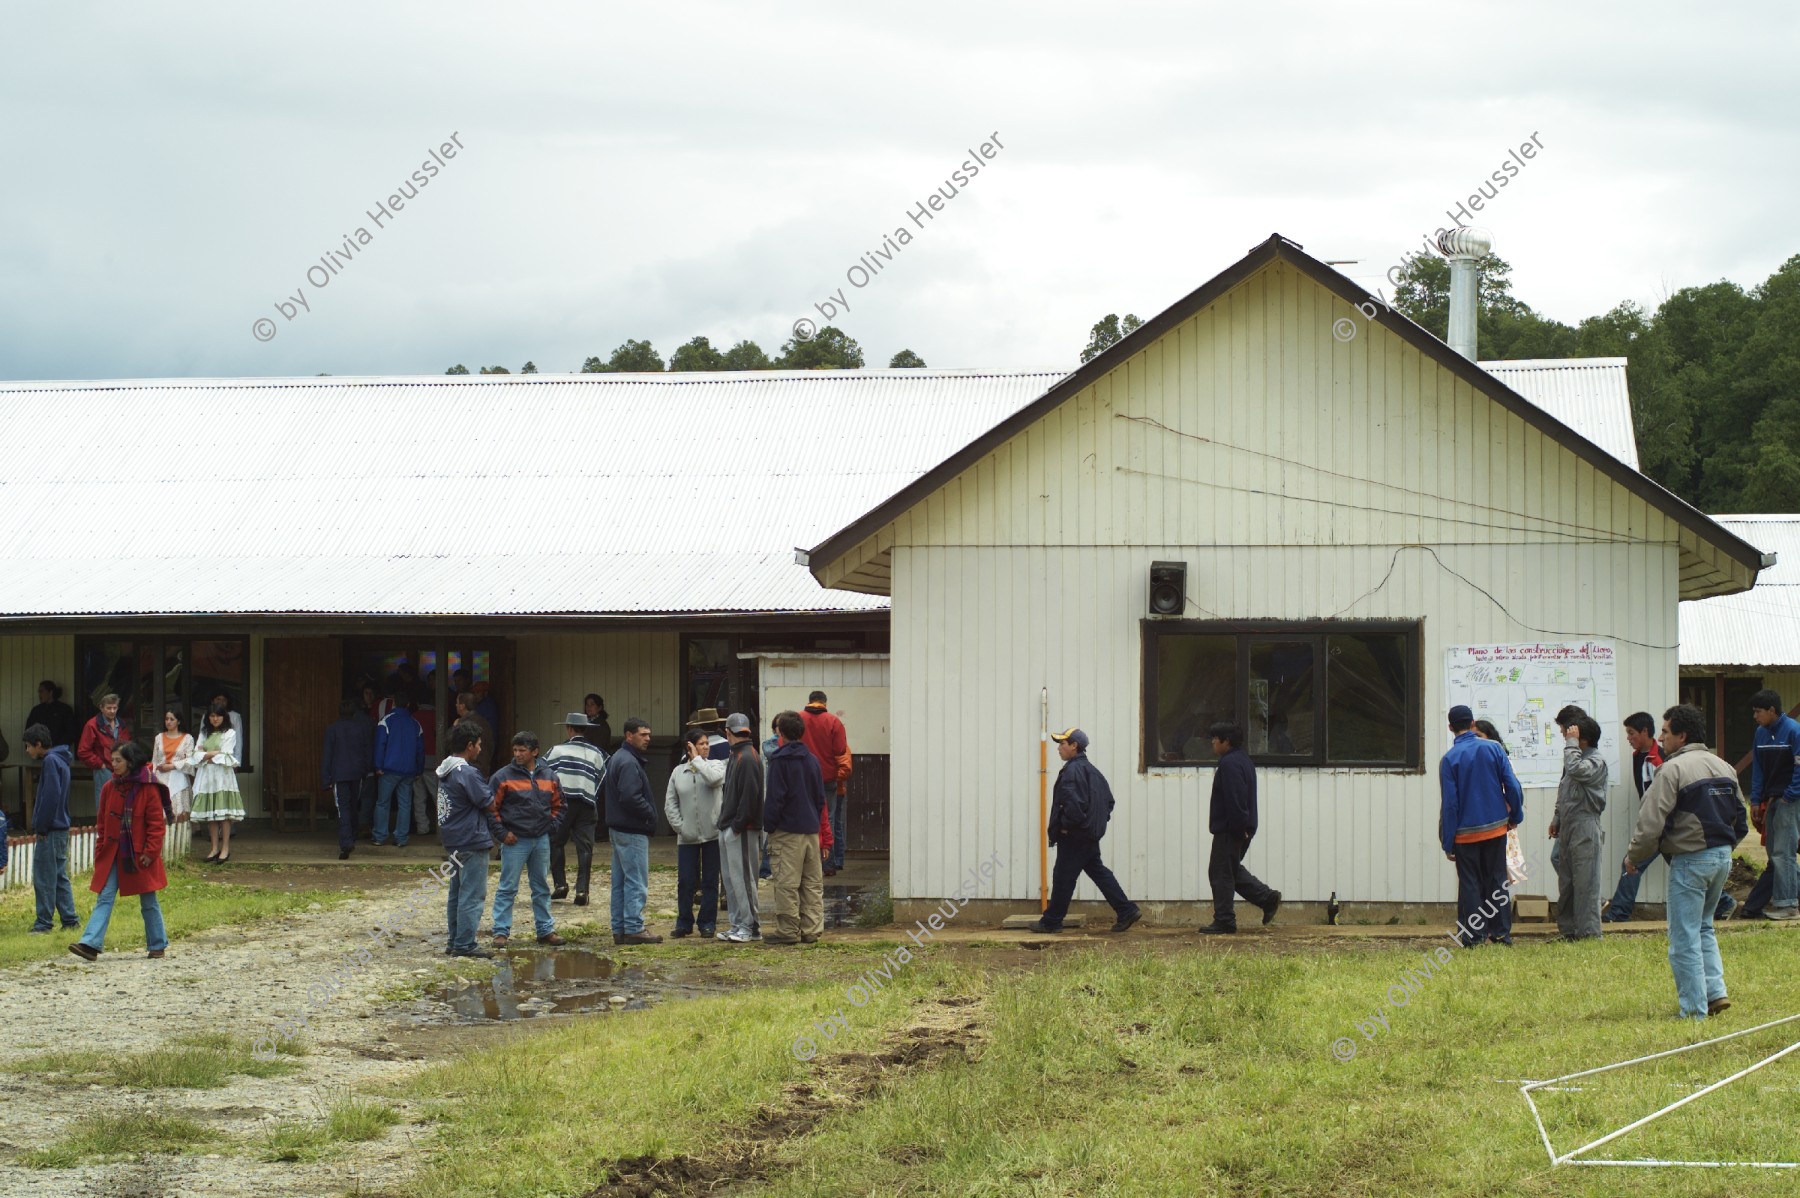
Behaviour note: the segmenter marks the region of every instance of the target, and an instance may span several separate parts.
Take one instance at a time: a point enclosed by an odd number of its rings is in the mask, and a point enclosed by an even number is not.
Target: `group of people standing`
[[[25,751],[39,769],[30,821],[35,840],[32,869],[35,909],[32,934],[79,928],[68,865],[72,822],[70,803],[74,764],[92,769],[95,786],[96,864],[90,888],[101,897],[73,951],[91,961],[98,956],[117,895],[141,897],[151,957],[160,957],[166,944],[155,893],[166,885],[162,862],[164,833],[169,824],[192,821],[208,827],[214,847],[207,861],[228,861],[231,824],[245,817],[234,770],[241,719],[222,695],[214,698],[198,741],[184,730],[180,708],[164,708],[162,729],[145,748],[121,717],[119,695],[102,695],[97,714],[79,727],[54,681],[44,681],[23,736]],[[7,830],[0,814],[0,844]]]
[[[560,946],[551,903],[567,894],[561,861],[551,853],[579,827],[574,903],[587,906],[592,829],[603,811],[611,853],[611,929],[617,945],[656,944],[664,938],[645,927],[650,841],[658,821],[647,770],[653,730],[644,719],[626,719],[618,749],[608,757],[596,742],[595,725],[586,713],[570,713],[563,724],[570,738],[540,758],[537,737],[523,730],[511,738],[512,762],[486,777],[477,764],[486,754],[485,729],[474,720],[461,720],[450,730],[450,754],[437,769],[440,832],[451,880],[447,899],[448,953],[459,956],[490,957],[476,942],[487,886],[486,856],[498,845],[502,862],[491,921],[493,949],[510,947],[513,909],[522,875],[530,890],[536,942]],[[773,749],[760,750],[747,715],[704,709],[691,715],[682,742],[683,759],[671,774],[661,810],[677,837],[679,915],[671,937],[699,935],[730,943],[811,944],[824,931],[822,882],[829,850],[829,787],[849,774],[848,751],[820,758],[810,744],[839,745],[845,740],[841,721],[825,709],[826,696],[816,691],[806,713],[782,712],[773,719]],[[762,932],[757,884],[759,854],[770,858],[776,914],[774,930]],[[721,884],[729,926],[718,927]],[[549,881],[554,859],[556,888]]]
[[[1690,704],[1666,709],[1658,735],[1652,715],[1638,711],[1624,720],[1639,807],[1614,894],[1602,912],[1601,822],[1610,779],[1599,723],[1577,706],[1564,707],[1554,718],[1564,740],[1563,768],[1549,831],[1558,883],[1557,922],[1561,938],[1573,941],[1599,938],[1605,923],[1630,919],[1643,873],[1659,854],[1669,862],[1667,913],[1670,959],[1681,1016],[1703,1018],[1730,1007],[1713,922],[1730,916],[1736,904],[1726,892],[1734,848],[1749,832],[1737,772],[1705,745],[1705,716]],[[1506,845],[1524,819],[1522,790],[1497,731],[1460,704],[1448,712],[1455,740],[1440,764],[1442,844],[1459,877],[1458,938],[1463,944],[1511,943],[1512,909]],[[1800,825],[1800,723],[1782,712],[1779,694],[1763,689],[1750,700],[1756,732],[1750,801],[1751,822],[1762,831],[1770,862],[1744,906],[1744,915],[1785,921],[1800,914],[1800,867],[1795,858]]]

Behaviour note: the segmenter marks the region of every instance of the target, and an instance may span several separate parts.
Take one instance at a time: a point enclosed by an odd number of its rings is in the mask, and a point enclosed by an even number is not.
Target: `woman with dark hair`
[[[1479,738],[1495,742],[1499,744],[1503,750],[1510,752],[1495,726],[1491,721],[1484,719],[1474,720],[1473,728]]]
[[[168,801],[166,789],[153,775],[146,750],[131,740],[117,744],[109,757],[113,776],[103,787],[96,822],[97,834],[93,878],[89,888],[100,896],[79,940],[69,945],[70,952],[91,962],[99,957],[117,897],[139,896],[149,958],[163,958],[168,942],[157,893],[168,884],[162,856],[165,827],[164,806]]]
[[[589,734],[589,738],[604,751],[610,753],[614,748],[610,726],[603,699],[596,693],[589,693],[584,697],[583,704],[584,712],[588,719],[599,727]]]
[[[52,734],[52,747],[63,744],[74,748],[80,725],[71,706],[62,701],[63,689],[52,680],[40,681],[38,689],[39,702],[31,709],[25,726],[44,725]]]
[[[229,860],[231,824],[245,819],[245,812],[234,771],[239,763],[237,734],[229,725],[230,711],[226,702],[214,701],[199,732],[200,739],[189,759],[195,770],[192,821],[205,823],[208,829],[211,851],[205,860],[210,863],[224,863]]]
[[[173,822],[188,823],[191,803],[191,780],[189,758],[194,748],[194,738],[185,732],[179,709],[172,706],[163,710],[163,732],[152,740],[151,761],[156,780],[167,788]]]

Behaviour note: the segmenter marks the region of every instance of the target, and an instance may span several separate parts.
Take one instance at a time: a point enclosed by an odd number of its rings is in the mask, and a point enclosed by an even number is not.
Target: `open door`
[[[325,731],[336,720],[343,693],[343,656],[341,640],[330,637],[270,638],[265,641],[264,684],[264,718],[265,758],[269,765],[272,791],[274,777],[279,775],[281,792],[323,794],[319,769]]]

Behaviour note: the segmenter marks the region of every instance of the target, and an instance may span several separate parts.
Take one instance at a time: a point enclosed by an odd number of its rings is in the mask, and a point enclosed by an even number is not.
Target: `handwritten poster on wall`
[[[1477,719],[1491,720],[1505,742],[1520,783],[1526,787],[1556,787],[1562,771],[1563,740],[1553,716],[1566,705],[1580,706],[1601,725],[1604,749],[1616,749],[1620,736],[1615,648],[1610,641],[1592,640],[1514,644],[1453,646],[1446,651],[1447,705],[1468,704]],[[1607,751],[1608,760],[1617,759],[1617,752]]]

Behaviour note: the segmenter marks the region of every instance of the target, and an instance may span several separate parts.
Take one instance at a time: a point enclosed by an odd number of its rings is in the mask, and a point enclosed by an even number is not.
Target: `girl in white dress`
[[[163,712],[163,733],[153,738],[151,760],[156,781],[163,783],[168,789],[173,821],[179,823],[188,822],[190,816],[192,781],[189,758],[194,748],[194,738],[184,732],[178,710],[171,707]]]
[[[216,701],[206,715],[200,738],[189,759],[194,768],[192,821],[206,823],[212,850],[205,861],[223,863],[229,860],[231,824],[246,817],[234,770],[239,763],[237,756],[237,734],[229,725],[229,707]]]

